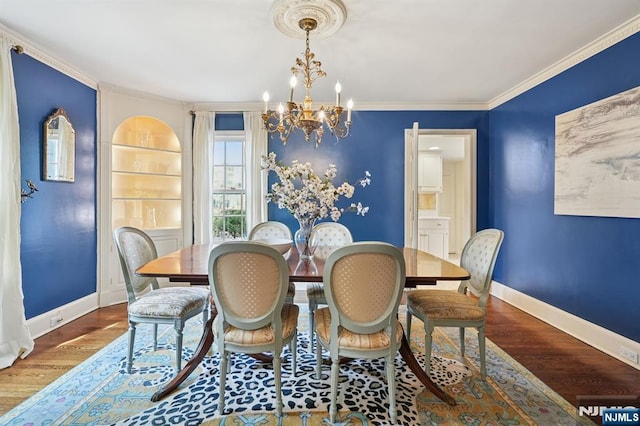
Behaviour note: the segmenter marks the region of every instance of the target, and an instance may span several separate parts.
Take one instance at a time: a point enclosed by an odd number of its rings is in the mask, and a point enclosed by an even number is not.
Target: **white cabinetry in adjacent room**
[[[422,218],[418,220],[418,248],[422,250],[444,259],[448,259],[449,251],[449,218],[435,217],[433,218]]]
[[[418,192],[442,192],[442,178],[443,174],[442,163],[442,156],[428,152],[424,152],[420,151],[418,155]]]

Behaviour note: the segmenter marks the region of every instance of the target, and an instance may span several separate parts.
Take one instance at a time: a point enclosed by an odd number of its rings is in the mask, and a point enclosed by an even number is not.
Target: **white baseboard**
[[[632,340],[551,305],[494,281],[492,285],[492,295],[514,306],[605,353],[635,368],[640,370],[640,364],[624,357],[620,353],[621,346],[632,352],[640,355],[640,343]]]
[[[98,293],[94,293],[74,301],[60,307],[27,320],[27,324],[31,335],[34,339],[58,328],[98,308]]]
[[[127,302],[127,294],[125,289],[118,289],[116,290],[100,292],[99,297],[99,306],[102,307],[110,306],[116,304]]]

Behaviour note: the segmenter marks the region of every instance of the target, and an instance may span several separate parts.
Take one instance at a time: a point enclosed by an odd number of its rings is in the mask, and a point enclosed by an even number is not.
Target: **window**
[[[241,131],[216,132],[213,153],[212,213],[213,211],[212,232],[214,240],[245,239],[247,234],[247,211],[246,207],[247,199],[245,177],[245,133]]]

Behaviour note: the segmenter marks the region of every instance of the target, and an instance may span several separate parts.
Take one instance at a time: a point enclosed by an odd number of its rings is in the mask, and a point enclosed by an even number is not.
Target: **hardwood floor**
[[[121,304],[94,311],[41,337],[36,339],[33,352],[24,359],[18,359],[11,367],[0,370],[0,415],[5,413],[59,377],[72,368],[88,358],[103,347],[127,331],[128,326],[126,304]]]
[[[602,352],[495,297],[489,299],[486,336],[569,402],[577,407],[577,396],[608,395],[629,395],[636,396],[640,395],[640,371]]]
[[[577,395],[640,395],[640,371],[601,352],[496,298],[490,298],[486,336],[572,404],[577,405]],[[13,366],[0,371],[0,416],[93,354],[127,330],[126,303],[97,310],[37,339],[34,350],[27,358],[17,360]]]

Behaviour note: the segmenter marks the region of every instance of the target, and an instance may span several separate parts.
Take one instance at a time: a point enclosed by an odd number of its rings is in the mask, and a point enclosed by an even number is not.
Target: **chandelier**
[[[321,62],[315,59],[315,54],[310,51],[309,42],[309,32],[317,28],[318,22],[312,18],[302,18],[298,23],[299,27],[306,32],[306,48],[304,54],[301,58],[296,58],[295,66],[291,68],[292,76],[290,80],[290,96],[285,108],[281,102],[275,111],[269,109],[269,95],[266,91],[263,96],[265,107],[262,117],[267,131],[271,134],[278,132],[282,143],[286,144],[293,130],[300,129],[305,133],[305,141],[309,142],[314,132],[316,148],[322,141],[325,125],[336,138],[344,138],[348,136],[351,123],[351,113],[353,106],[353,100],[348,100],[346,115],[341,102],[341,86],[338,81],[335,86],[336,98],[335,105],[327,106],[322,104],[318,109],[313,108],[312,99],[310,94],[313,82],[318,78],[327,76],[321,67]],[[298,81],[297,74],[302,77],[305,89],[305,95],[302,103],[294,103],[294,91]]]

